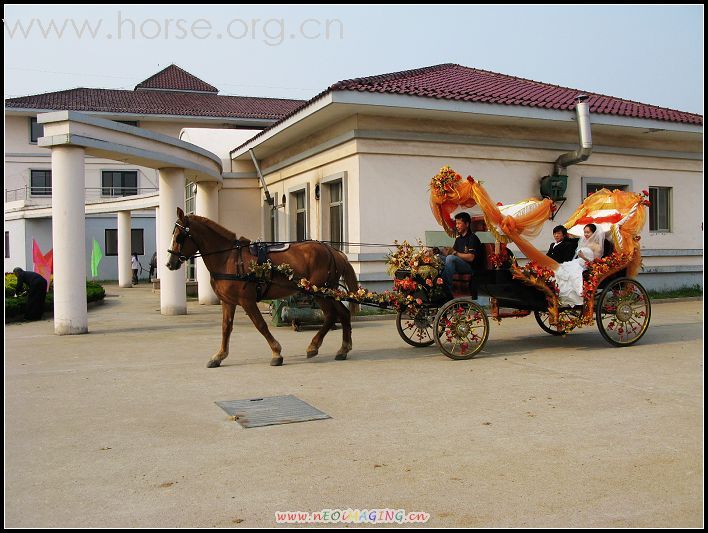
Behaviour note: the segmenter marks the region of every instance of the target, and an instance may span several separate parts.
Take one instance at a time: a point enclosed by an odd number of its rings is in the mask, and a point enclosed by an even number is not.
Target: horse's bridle
[[[182,230],[174,237],[175,241],[179,247],[178,251],[175,251],[168,249],[168,253],[173,255],[177,255],[180,263],[181,264],[185,262],[192,257],[194,257],[194,253],[189,257],[184,256],[182,253],[182,247],[186,239],[188,238],[192,239],[190,232],[188,216],[184,216],[184,225],[180,224],[178,220],[175,223],[175,227],[172,234],[179,228]]]

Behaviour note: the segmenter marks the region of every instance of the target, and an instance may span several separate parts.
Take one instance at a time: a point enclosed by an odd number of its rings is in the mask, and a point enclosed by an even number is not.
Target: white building
[[[650,289],[702,284],[703,260],[703,116],[451,64],[338,82],[232,152],[232,170],[255,177],[249,150],[254,150],[272,196],[289,200],[273,215],[263,209],[264,233],[277,240],[291,240],[300,237],[346,242],[344,247],[364,283],[381,287],[389,284],[382,249],[358,243],[383,243],[424,238],[427,231],[439,230],[428,205],[428,181],[445,165],[483,181],[492,198],[505,204],[540,195],[540,178],[553,174],[559,156],[579,148],[575,106],[577,95],[587,94],[594,144],[588,160],[568,167],[567,200],[534,243],[544,251],[552,240],[552,226],[563,223],[589,193],[603,187],[649,192],[653,203],[641,237],[644,268],[639,280]]]
[[[425,238],[425,232],[439,230],[428,206],[428,181],[444,164],[483,181],[494,199],[506,203],[539,196],[540,178],[553,173],[558,156],[578,148],[575,96],[588,93],[594,143],[589,160],[568,167],[567,201],[536,241],[537,248],[547,249],[553,226],[563,222],[590,192],[603,187],[650,191],[653,202],[642,236],[644,267],[640,280],[651,289],[703,284],[703,191],[702,116],[451,64],[447,64],[339,82],[308,101],[219,96],[215,88],[173,65],[139,84],[134,91],[79,89],[13,99],[6,101],[6,271],[15,266],[31,267],[31,239],[35,238],[45,253],[52,245],[47,192],[51,181],[49,152],[33,143],[41,135],[32,119],[44,111],[71,110],[128,122],[143,129],[201,143],[214,152],[234,143],[229,157],[221,153],[223,173],[218,198],[218,221],[238,234],[280,240],[315,239],[341,241],[363,283],[377,288],[389,284],[382,248],[362,245]],[[157,187],[157,171],[94,157],[86,161],[87,201],[115,202],[115,197],[130,194],[138,204]],[[116,216],[102,214],[86,218],[87,266],[93,237],[109,249]],[[154,251],[154,214],[134,210],[132,228],[142,232],[144,259]],[[244,143],[232,138],[222,143],[191,128],[242,128],[261,131]],[[249,151],[253,150],[277,207],[268,206]],[[117,278],[114,258],[105,259],[101,278]],[[188,209],[192,189],[187,187]]]
[[[37,145],[37,139],[43,135],[42,125],[37,123],[37,114],[60,110],[76,111],[177,138],[185,128],[208,128],[229,130],[224,136],[236,145],[286,115],[303,102],[296,100],[226,96],[218,95],[218,89],[172,64],[137,85],[133,91],[83,88],[9,99],[5,103],[5,272],[17,267],[32,269],[32,240],[36,240],[44,253],[53,248],[51,218],[52,185],[50,151]],[[112,208],[117,200],[124,206],[129,197],[142,198],[136,205],[157,204],[158,175],[157,170],[98,157],[87,157],[85,168],[86,184],[85,197],[92,210],[104,213],[86,215],[86,265],[90,264],[91,242],[96,239],[106,255],[100,265],[100,279],[118,279],[116,215]],[[155,249],[155,209],[137,209],[131,211],[132,251],[138,254],[145,269]]]

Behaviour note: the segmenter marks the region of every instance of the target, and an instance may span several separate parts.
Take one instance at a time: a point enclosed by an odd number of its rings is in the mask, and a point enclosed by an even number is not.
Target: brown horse
[[[169,252],[170,258],[166,266],[171,270],[178,270],[184,261],[199,252],[211,276],[211,286],[222,303],[222,342],[219,351],[213,355],[207,364],[209,368],[219,367],[229,352],[229,342],[236,306],[241,305],[257,329],[266,339],[272,351],[271,366],[282,365],[281,346],[272,335],[257,306],[258,297],[271,299],[287,297],[298,291],[294,282],[273,270],[271,283],[266,286],[263,294],[258,295],[257,283],[253,280],[244,280],[251,262],[258,260],[249,249],[250,241],[242,237],[238,239],[234,233],[206,218],[194,215],[185,216],[181,209],[177,208],[177,219]],[[356,274],[344,254],[328,245],[317,241],[292,243],[286,251],[269,253],[268,258],[274,266],[286,263],[291,266],[296,278],[304,278],[318,287],[337,288],[340,277],[344,277],[348,290],[353,292],[358,286]],[[307,358],[316,356],[325,336],[339,318],[343,328],[343,342],[334,359],[345,360],[352,347],[350,310],[339,301],[323,297],[315,297],[324,314],[324,323],[312,340],[307,350]]]

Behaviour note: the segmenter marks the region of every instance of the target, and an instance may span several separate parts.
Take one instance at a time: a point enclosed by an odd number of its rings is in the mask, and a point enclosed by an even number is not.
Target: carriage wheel
[[[638,341],[645,333],[649,324],[651,316],[651,304],[647,293],[641,284],[631,278],[620,278],[609,284],[603,291],[599,297],[596,310],[596,319],[600,333],[611,344],[618,346],[629,346]]]
[[[435,329],[439,334],[435,336],[435,341],[439,348],[447,357],[457,360],[471,359],[481,351],[487,340],[489,333],[489,321],[483,309],[478,303],[467,297],[452,300],[443,306],[438,312],[434,323]]]
[[[555,327],[550,324],[550,314],[546,311],[534,311],[534,315],[539,326],[546,332],[555,336],[561,336],[567,333],[567,332],[557,330]],[[578,311],[571,309],[563,309],[559,311],[559,317],[567,316],[575,319],[579,318],[582,311]]]
[[[433,334],[433,326],[435,314],[434,309],[423,308],[417,315],[413,316],[406,310],[398,312],[396,320],[396,326],[400,336],[407,343],[415,347],[426,347],[431,345],[435,342]]]

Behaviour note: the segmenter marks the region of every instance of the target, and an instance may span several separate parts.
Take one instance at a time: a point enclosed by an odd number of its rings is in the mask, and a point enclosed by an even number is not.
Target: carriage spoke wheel
[[[435,319],[435,329],[438,333],[435,337],[435,341],[439,348],[447,357],[458,360],[470,359],[482,350],[487,340],[489,332],[489,321],[482,307],[477,302],[465,297],[452,300],[446,304],[439,310]]]
[[[419,313],[414,316],[410,314],[407,310],[399,311],[396,320],[397,329],[402,339],[407,343],[415,347],[426,347],[431,345],[435,342],[433,334],[433,328],[435,313],[435,309],[422,308]]]
[[[554,326],[550,324],[550,314],[546,311],[534,311],[535,318],[539,326],[546,332],[555,336],[560,336],[565,334],[568,332],[560,331]],[[559,311],[559,317],[562,321],[564,317],[576,319],[580,317],[582,311],[571,309],[563,309]]]
[[[599,298],[596,309],[596,319],[600,333],[610,343],[616,346],[629,346],[638,341],[645,333],[649,324],[651,316],[651,304],[647,293],[641,284],[631,278],[621,278],[614,281],[604,289]]]

